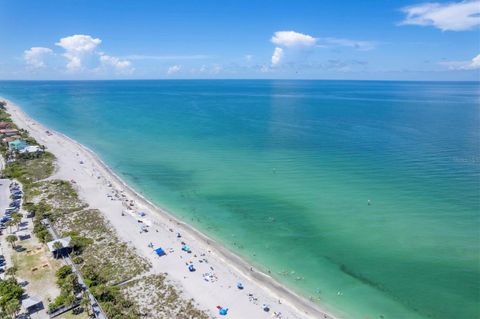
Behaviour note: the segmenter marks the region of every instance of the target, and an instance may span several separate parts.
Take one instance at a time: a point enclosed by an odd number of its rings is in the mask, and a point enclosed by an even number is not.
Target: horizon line
[[[457,82],[480,83],[480,79],[476,80],[420,80],[388,79],[338,79],[320,78],[316,79],[302,78],[229,78],[217,78],[215,79],[201,78],[141,78],[137,79],[133,78],[125,78],[123,79],[0,79],[0,82],[73,82],[89,82],[112,81],[354,81],[377,82]]]

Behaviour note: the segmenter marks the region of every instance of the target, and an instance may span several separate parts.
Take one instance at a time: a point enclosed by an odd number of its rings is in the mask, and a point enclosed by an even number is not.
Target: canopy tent
[[[70,247],[71,237],[69,236],[62,238],[48,242],[47,241],[47,245],[48,249],[52,252],[59,250],[59,249],[54,246],[56,242],[58,242],[60,243],[62,248],[60,248],[61,249]]]
[[[229,309],[227,308],[223,308],[223,306],[220,310],[219,308],[219,314],[223,316],[227,315]]]
[[[157,255],[161,257],[162,256],[166,255],[165,251],[161,248],[158,248],[154,250]]]

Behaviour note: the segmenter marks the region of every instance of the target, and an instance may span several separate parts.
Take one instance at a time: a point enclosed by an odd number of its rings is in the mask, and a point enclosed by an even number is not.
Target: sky
[[[480,80],[480,0],[427,2],[412,0],[349,0],[325,1],[283,0],[162,0],[0,0],[0,79],[27,80],[146,79],[352,79],[375,80]]]

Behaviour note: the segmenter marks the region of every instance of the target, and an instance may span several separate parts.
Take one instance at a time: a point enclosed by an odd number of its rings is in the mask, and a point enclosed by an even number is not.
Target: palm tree
[[[17,232],[19,228],[19,226],[20,224],[23,217],[24,216],[20,213],[14,213],[13,215],[12,213],[12,218],[15,226],[16,224],[17,228]]]
[[[59,241],[57,241],[53,243],[53,244],[54,253],[57,257],[63,248],[63,244]]]
[[[6,273],[5,271],[6,276],[15,277],[16,273],[17,273],[18,269],[16,266],[12,266],[12,267],[6,269]]]
[[[16,235],[10,234],[12,235],[7,236],[6,239],[7,242],[11,243],[13,250],[15,247],[15,243],[18,239]]]
[[[6,224],[6,226],[10,227],[9,228],[9,232],[12,233],[11,228],[11,227],[15,225],[13,220],[9,220]]]
[[[17,318],[16,317],[16,315],[20,309],[20,304],[19,300],[15,299],[11,299],[13,300],[8,301],[6,305],[5,306],[5,312],[13,319]]]

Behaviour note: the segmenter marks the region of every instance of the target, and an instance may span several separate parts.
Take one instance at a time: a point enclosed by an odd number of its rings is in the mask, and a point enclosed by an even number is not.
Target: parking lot
[[[13,183],[7,179],[0,179],[0,234],[3,234],[7,229],[6,223],[12,219],[12,214],[18,212],[21,205],[23,194],[20,187],[17,183]],[[4,253],[4,247],[2,246],[0,250],[0,278],[4,278],[6,269],[9,261],[5,260]]]

